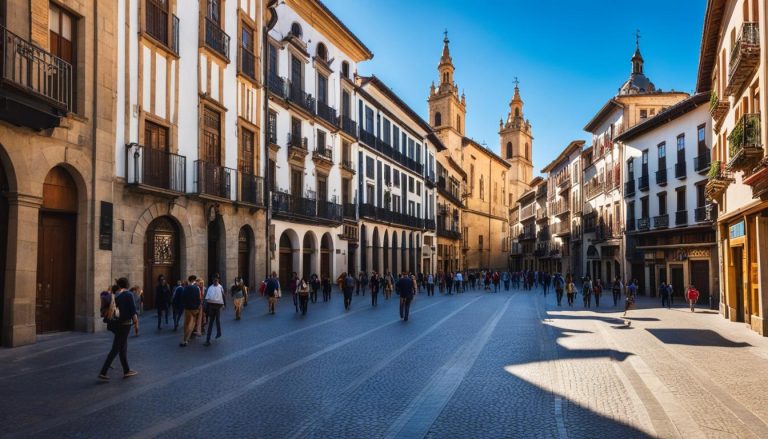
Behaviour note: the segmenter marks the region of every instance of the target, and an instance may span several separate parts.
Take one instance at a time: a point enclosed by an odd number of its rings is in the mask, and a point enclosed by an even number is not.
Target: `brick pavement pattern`
[[[183,349],[178,347],[179,334],[167,329],[157,332],[153,310],[142,316],[141,336],[129,339],[129,362],[141,374],[122,380],[117,361],[109,383],[96,382],[96,375],[111,342],[110,333],[44,335],[36,345],[0,350],[0,418],[3,437],[164,437],[357,438],[400,437],[455,438],[725,437],[768,438],[768,341],[702,307],[694,314],[684,308],[662,309],[655,299],[641,299],[630,313],[631,327],[621,317],[621,311],[609,306],[590,309],[556,307],[552,293],[545,298],[540,291],[515,291],[492,294],[476,291],[454,296],[416,297],[408,323],[397,319],[397,299],[382,300],[376,309],[365,299],[355,298],[350,312],[343,311],[340,294],[335,293],[332,302],[312,304],[306,317],[298,316],[285,298],[274,316],[267,314],[264,300],[252,300],[241,321],[234,321],[231,308],[223,312],[223,337],[206,348],[198,338]]]

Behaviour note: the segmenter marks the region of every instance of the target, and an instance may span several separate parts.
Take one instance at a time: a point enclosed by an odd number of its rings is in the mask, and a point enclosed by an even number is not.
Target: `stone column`
[[[38,233],[39,211],[42,204],[42,198],[34,196],[15,193],[9,195],[8,203],[9,207],[8,236],[5,290],[4,317],[2,332],[3,346],[18,346],[34,343],[36,339],[37,258],[38,252]]]

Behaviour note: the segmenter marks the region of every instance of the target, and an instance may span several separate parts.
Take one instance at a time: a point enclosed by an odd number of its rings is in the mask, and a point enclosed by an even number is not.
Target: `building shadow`
[[[704,329],[646,329],[646,330],[662,342],[666,344],[675,344],[693,346],[724,347],[730,348],[749,347],[753,345],[745,342],[735,342],[725,338],[715,331]]]

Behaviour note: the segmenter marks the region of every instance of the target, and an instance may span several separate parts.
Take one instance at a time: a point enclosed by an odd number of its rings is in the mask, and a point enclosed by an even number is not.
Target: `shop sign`
[[[744,221],[740,221],[740,222],[730,226],[729,229],[729,239],[733,239],[745,236],[745,232]]]

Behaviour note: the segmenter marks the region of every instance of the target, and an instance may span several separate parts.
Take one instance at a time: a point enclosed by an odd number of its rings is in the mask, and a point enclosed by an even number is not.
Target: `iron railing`
[[[662,186],[667,184],[667,169],[661,169],[657,171],[656,172],[656,184]]]
[[[186,157],[159,149],[142,146],[134,143],[126,146],[126,182],[130,185],[144,185],[180,193],[186,192]]]
[[[61,110],[72,111],[73,99],[73,80],[72,67],[69,63],[29,42],[0,25],[2,37],[0,44],[0,58],[3,82],[45,99]]]
[[[343,218],[348,219],[356,219],[356,204],[354,203],[344,203],[343,206]]]
[[[229,54],[230,36],[226,34],[219,24],[207,17],[205,19],[205,37],[204,39],[205,45],[226,59],[227,63],[229,60]]]
[[[268,76],[268,83],[267,85],[270,92],[274,94],[283,99],[287,99],[287,81],[273,72],[270,72]]]
[[[653,217],[654,228],[667,228],[669,225],[669,215],[667,214],[663,214],[665,215],[661,215]]]
[[[238,71],[242,74],[253,80],[257,80],[256,69],[256,58],[254,53],[249,49],[241,45],[239,49],[238,67]]]
[[[335,126],[338,125],[338,121],[336,109],[330,106],[323,102],[319,101],[317,103],[317,116],[322,119]]]
[[[638,179],[638,189],[642,191],[647,191],[649,188],[649,177],[646,173],[646,175],[641,175]]]
[[[313,152],[313,158],[323,159],[329,161],[333,162],[333,150],[326,146],[318,146]]]
[[[230,168],[221,166],[198,159],[195,163],[194,185],[196,193],[200,194],[213,196],[221,198],[231,199],[232,179],[232,174],[237,171]]]
[[[358,134],[357,123],[348,116],[342,115],[339,119],[341,130],[345,133],[357,139]]]
[[[759,26],[757,22],[743,22],[739,35],[734,44],[731,50],[729,61],[729,78],[733,76],[736,71],[740,66],[742,60],[748,56],[759,56],[760,39],[759,30]]]
[[[393,211],[366,203],[361,203],[359,207],[360,216],[379,221],[389,223],[420,229],[424,229],[425,223],[423,219],[403,213]]]
[[[247,173],[239,172],[238,177],[239,188],[238,191],[238,200],[242,202],[260,206],[264,206],[264,178]]]
[[[165,46],[175,54],[179,55],[179,19],[176,15],[172,14],[156,0],[145,0],[145,21],[146,31],[151,37]],[[171,32],[168,32],[169,14],[171,18]]]
[[[688,224],[688,212],[687,210],[683,210],[681,211],[677,211],[675,214],[675,224],[678,225],[684,225]]]
[[[637,229],[641,231],[648,230],[649,230],[650,226],[650,218],[641,218],[637,219]]]
[[[626,197],[630,197],[634,195],[635,195],[635,181],[636,180],[632,179],[625,183],[625,187],[624,194]]]
[[[289,80],[288,85],[288,95],[287,97],[288,101],[298,106],[312,115],[316,115],[316,100],[312,95],[306,92],[300,84],[292,83]]]
[[[702,154],[694,158],[694,170],[697,172],[702,172],[702,171],[706,172],[709,170],[711,163],[710,154],[710,150],[705,150],[707,151],[702,151]]]
[[[675,164],[675,178],[681,179],[686,178],[686,164],[683,160],[683,162],[679,162]]]

